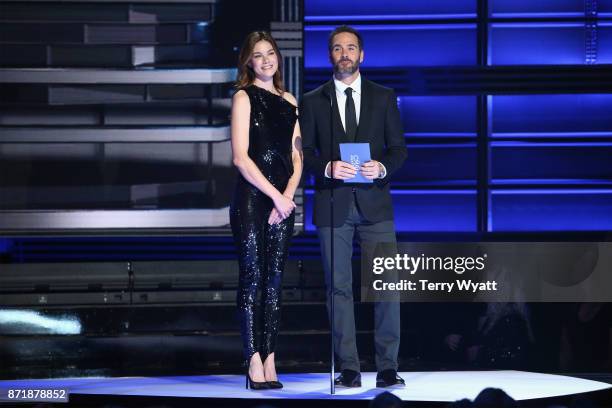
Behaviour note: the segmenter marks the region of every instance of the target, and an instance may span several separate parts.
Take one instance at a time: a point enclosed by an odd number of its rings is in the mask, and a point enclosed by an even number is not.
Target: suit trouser
[[[356,230],[358,239],[362,245],[367,243],[388,242],[396,243],[395,228],[393,221],[386,221],[371,223],[363,219],[353,193],[347,218],[341,227],[333,227],[334,241],[334,314],[333,331],[335,351],[340,364],[340,370],[348,369],[360,371],[360,364],[357,350],[352,283],[352,268],[353,238]],[[375,359],[377,370],[393,369],[397,371],[398,365],[397,361],[400,339],[400,307],[399,302],[376,302],[374,309],[374,324]],[[323,256],[327,294],[327,309],[330,314],[331,286],[331,227],[317,227]]]

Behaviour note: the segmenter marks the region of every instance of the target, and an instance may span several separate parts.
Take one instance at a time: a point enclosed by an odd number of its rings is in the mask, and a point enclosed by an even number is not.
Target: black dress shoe
[[[339,386],[348,387],[361,387],[361,374],[356,371],[348,369],[344,369],[341,373],[334,381],[335,385]]]
[[[376,387],[387,387],[395,385],[405,385],[405,381],[398,375],[396,370],[392,369],[387,369],[377,373],[376,382]]]

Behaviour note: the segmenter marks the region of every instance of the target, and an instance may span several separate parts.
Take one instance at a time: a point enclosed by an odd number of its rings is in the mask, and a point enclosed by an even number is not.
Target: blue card
[[[352,164],[358,172],[352,179],[344,180],[345,183],[373,183],[373,181],[364,177],[359,170],[362,164],[371,160],[369,143],[341,143],[339,144],[342,161]]]

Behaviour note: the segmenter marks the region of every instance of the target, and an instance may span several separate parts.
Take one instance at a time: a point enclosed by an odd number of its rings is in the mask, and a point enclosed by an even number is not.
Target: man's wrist
[[[325,168],[324,171],[324,176],[328,178],[331,178],[331,166],[332,162],[331,161],[327,163]]]
[[[386,177],[386,169],[384,165],[380,162],[377,161],[378,169],[379,169],[379,173],[378,178],[382,178]]]

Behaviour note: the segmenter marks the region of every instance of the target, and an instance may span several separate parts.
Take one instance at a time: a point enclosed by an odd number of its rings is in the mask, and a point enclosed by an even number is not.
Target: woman
[[[291,237],[293,232],[295,204],[293,198],[301,177],[302,167],[301,143],[295,98],[283,89],[281,74],[281,56],[274,40],[267,32],[252,32],[246,39],[239,56],[237,91],[233,98],[231,128],[233,162],[240,172],[230,211],[231,226],[237,248],[240,274],[237,301],[246,368],[246,386],[255,389],[282,388],[275,371],[274,352],[279,325],[281,297],[281,279]],[[261,307],[256,311],[257,294],[258,288],[261,292]],[[257,329],[258,322],[263,332],[258,336]]]

